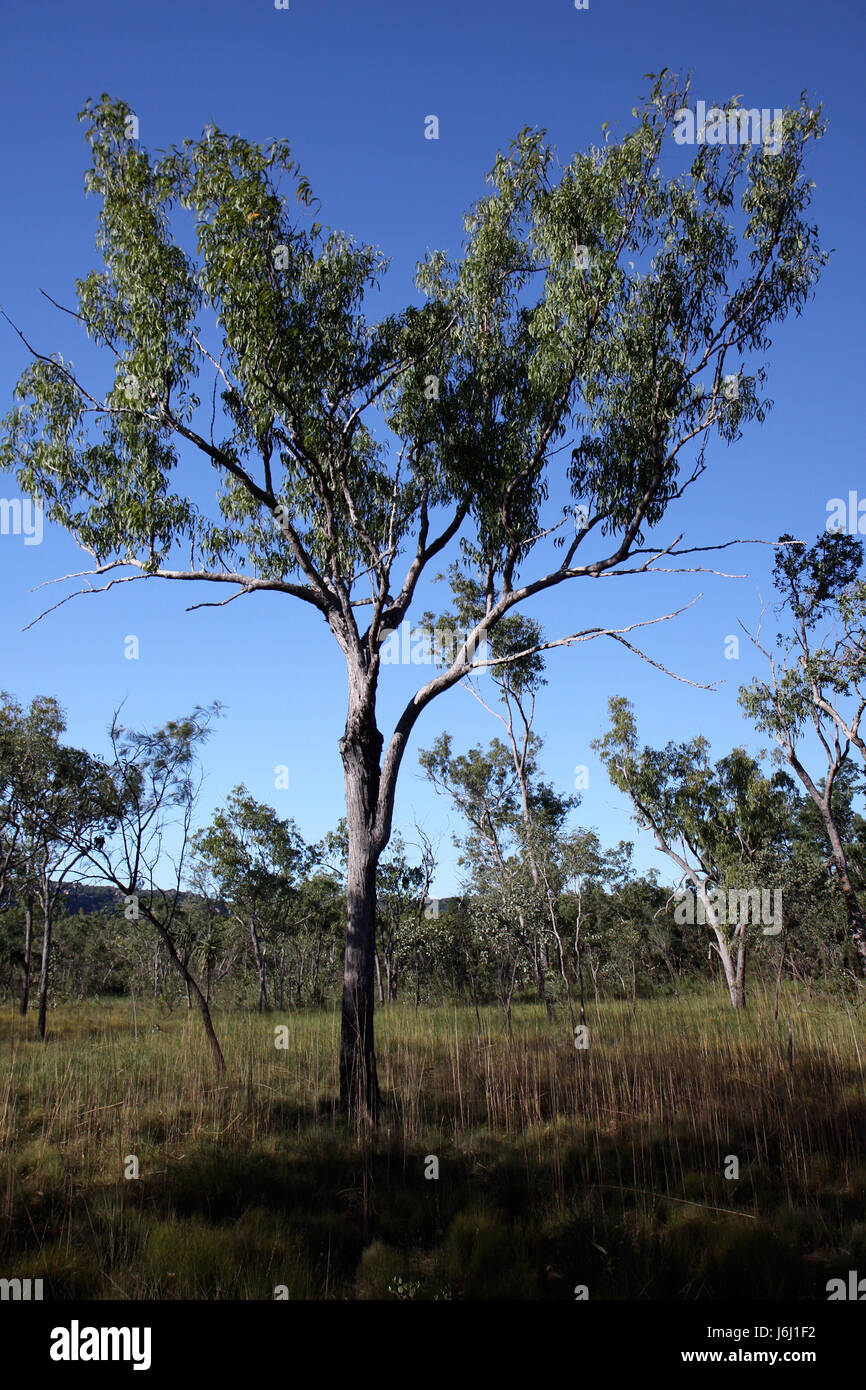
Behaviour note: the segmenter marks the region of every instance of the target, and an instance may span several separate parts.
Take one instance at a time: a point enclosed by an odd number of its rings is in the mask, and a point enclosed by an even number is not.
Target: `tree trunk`
[[[373,1121],[377,1118],[380,1100],[377,1077],[374,1040],[375,898],[376,859],[366,833],[362,830],[353,835],[350,823],[347,886],[347,938],[344,958],[340,1066],[340,1084],[341,1102],[350,1114],[365,1114]]]
[[[581,1025],[585,1025],[585,1004],[584,983],[582,957],[582,949],[579,944],[576,947],[579,989],[580,1019]],[[598,992],[596,986],[596,1003],[598,1008]]]
[[[741,927],[741,936],[738,944],[736,978],[737,990],[739,1001],[739,1007],[746,1007],[746,958],[747,954],[746,943],[746,928],[745,923]]]
[[[552,1002],[547,991],[545,971],[542,961],[542,953],[538,936],[533,933],[527,951],[535,980],[539,1002],[544,1004],[548,1019],[552,1020],[555,1015]],[[523,915],[519,913],[519,922],[522,935],[526,930],[525,923]]]
[[[821,816],[844,898],[850,927],[862,974],[866,976],[866,916],[858,899],[850,874],[847,854],[835,820],[832,804],[832,778],[835,772],[831,768],[823,795],[817,789],[794,751],[793,747],[788,744],[787,759],[814,802]],[[836,767],[837,772],[841,762]]]
[[[46,1031],[47,1000],[50,958],[52,939],[52,905],[50,896],[46,895],[43,905],[44,923],[38,1011],[38,1036],[41,1041],[45,1041]]]
[[[557,928],[555,918],[551,918],[557,947],[561,977],[563,981],[572,1032],[575,1028],[575,1022],[570,983],[566,967],[562,940]]]
[[[519,963],[519,958],[515,957],[502,1002],[504,1007],[508,1041],[513,1044],[512,1009],[512,1003]],[[503,979],[503,970],[501,966],[500,971],[500,979]]]
[[[225,1061],[212,1021],[209,1005],[196,980],[182,960],[170,935],[163,924],[148,907],[142,907],[144,914],[155,928],[169,955],[170,959],[195,999],[199,1009],[206,1035],[218,1068],[223,1073],[226,1069]],[[155,953],[158,953],[158,942],[155,947]]]
[[[312,966],[312,1002],[316,1005],[319,1001],[319,983],[322,948],[320,940],[315,951]]]
[[[382,979],[380,956],[377,949],[374,954],[375,970],[378,999],[379,1007],[384,1007],[384,993]]]
[[[264,950],[259,939],[254,920],[252,918],[249,923],[250,935],[259,982],[259,993],[257,1011],[261,1013],[268,1010],[265,955]]]
[[[781,985],[785,961],[787,942],[787,934],[788,920],[787,915],[783,910],[781,941],[781,950],[775,985],[774,1012],[774,1021],[778,1021]]]
[[[600,967],[595,964],[594,958],[590,954],[590,970],[592,974],[597,1018],[600,1017],[600,1001],[598,985],[598,971]],[[581,1022],[584,1022],[583,1011],[583,1001],[581,998]],[[582,983],[582,969],[581,971],[581,985]]]
[[[860,965],[861,973],[866,976],[866,919],[851,879],[847,856],[830,807],[822,806],[822,811],[827,835],[845,901],[849,924]]]
[[[694,876],[692,880],[704,911],[706,924],[712,932],[715,939],[710,948],[710,961],[714,948],[723,968],[732,1007],[736,1009],[743,1008],[745,1001],[745,924],[740,928],[741,934],[739,939],[737,962],[735,966],[716,911],[705,887]]]
[[[33,898],[28,896],[25,904],[24,969],[21,994],[20,1013],[25,1017],[28,1011],[31,979]]]
[[[374,844],[382,740],[369,704],[364,705],[359,679],[350,678],[350,710],[344,735],[340,742],[346,793],[348,844],[346,917],[347,921],[343,974],[340,1064],[340,1094],[342,1107],[351,1115],[364,1115],[375,1124],[380,1104],[374,1042],[374,1011],[376,940],[376,868],[383,844]]]
[[[715,951],[721,961],[732,1007],[736,1009],[742,1008],[744,1004],[744,965],[745,957],[743,952],[735,969],[727,944],[720,931],[714,928],[716,937]]]

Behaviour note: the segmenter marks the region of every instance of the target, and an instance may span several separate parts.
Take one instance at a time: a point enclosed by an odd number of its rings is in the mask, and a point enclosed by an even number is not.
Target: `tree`
[[[34,894],[32,882],[28,882],[26,872],[27,850],[22,841],[26,809],[35,792],[35,752],[31,735],[37,732],[41,723],[36,702],[31,706],[30,715],[26,720],[20,705],[5,691],[0,696],[0,820],[0,908],[7,912],[15,903],[15,888],[23,901],[24,915],[23,968],[20,1004],[22,1016],[28,1012],[30,991]],[[25,867],[24,882],[19,881],[21,867]]]
[[[84,878],[96,879],[118,889],[125,899],[124,916],[136,923],[142,916],[155,932],[198,1009],[218,1070],[225,1071],[225,1062],[212,1020],[208,1002],[190,966],[192,945],[184,940],[188,928],[182,904],[182,885],[186,877],[193,816],[200,784],[198,773],[198,750],[209,735],[211,723],[221,710],[218,702],[207,708],[196,707],[188,717],[170,721],[153,731],[124,729],[116,713],[109,733],[113,757],[100,763],[100,790],[106,833],[88,841],[78,838],[69,841],[90,867]],[[175,883],[170,890],[159,884],[171,866]],[[166,847],[173,838],[178,843],[172,859]]]
[[[226,808],[217,810],[209,827],[193,838],[193,851],[215,885],[215,894],[228,903],[235,918],[249,934],[259,982],[258,1010],[262,1012],[270,1007],[268,996],[268,955],[271,936],[285,919],[298,879],[309,869],[313,857],[292,820],[282,820],[272,808],[255,801],[243,786],[238,786],[230,793]]]
[[[54,912],[66,878],[84,854],[106,817],[100,791],[98,764],[89,754],[60,742],[66,727],[65,716],[56,699],[37,696],[26,713],[9,695],[4,694],[0,718],[0,781],[5,793],[0,818],[0,852],[6,880],[11,877],[25,910],[24,967],[21,1000],[22,1015],[28,1011],[32,960],[32,918],[34,901],[39,904],[43,924],[38,1007],[38,1037],[45,1040]]]
[[[501,620],[494,632],[493,656],[503,664],[493,666],[489,672],[504,712],[500,713],[487,702],[471,677],[463,682],[477,700],[503,724],[519,797],[520,813],[514,827],[519,846],[529,870],[536,899],[544,902],[544,910],[535,916],[535,930],[531,935],[531,955],[537,990],[551,1018],[553,1008],[546,989],[546,973],[548,965],[547,928],[551,929],[556,941],[562,969],[562,945],[557,923],[557,905],[560,883],[556,865],[559,834],[570,811],[579,803],[579,797],[561,796],[539,776],[538,759],[542,742],[533,731],[537,693],[544,684],[540,624],[519,613]],[[484,612],[484,604],[480,586],[455,574],[453,582],[463,620],[476,623]],[[520,921],[521,934],[526,935],[526,922]]]
[[[585,1024],[585,999],[581,934],[584,921],[584,899],[587,888],[612,880],[624,881],[629,870],[632,845],[628,842],[621,842],[617,850],[603,851],[598,834],[594,829],[580,829],[562,837],[559,848],[561,874],[564,885],[574,894],[575,902],[573,945],[579,991],[580,1023]],[[572,1029],[574,1026],[574,1017],[561,937],[558,930],[556,935],[561,973],[565,984]]]
[[[514,832],[519,818],[519,789],[511,752],[499,739],[493,739],[486,750],[477,745],[463,754],[453,754],[451,734],[442,733],[430,750],[420,750],[419,762],[437,791],[449,797],[465,822],[465,834],[452,837],[461,852],[458,863],[466,872],[465,892],[472,898],[468,914],[481,938],[495,943],[504,974],[499,982],[507,1019],[524,945],[531,954],[526,927],[526,912],[532,915],[535,904],[526,900]]]
[[[77,282],[77,319],[92,340],[114,357],[114,386],[103,397],[80,381],[71,365],[33,350],[0,438],[0,461],[91,556],[84,592],[153,577],[210,584],[233,599],[268,590],[307,604],[324,619],[347,661],[347,716],[341,744],[349,835],[340,1076],[344,1104],[375,1116],[374,988],[376,867],[390,836],[398,774],[415,723],[432,700],[462,680],[487,637],[514,607],[569,580],[646,571],[663,555],[683,556],[708,546],[644,545],[644,534],[701,474],[710,435],[734,442],[746,421],[764,417],[763,367],[749,363],[769,346],[769,327],[807,302],[826,257],[806,216],[813,186],[803,173],[808,149],[823,121],[805,100],[784,114],[776,148],[700,145],[687,172],[663,178],[658,165],[689,87],[663,71],[629,131],[558,166],[543,131],[525,129],[494,162],[486,195],[468,212],[461,259],[431,251],[419,266],[416,283],[425,300],[373,322],[366,309],[387,263],[377,250],[294,217],[278,183],[287,176],[306,209],[313,198],[283,139],[258,146],[209,126],[201,138],[154,156],[129,137],[129,107],[105,95],[82,111],[93,159],[85,186],[101,198],[97,238],[104,268]],[[406,618],[431,563],[459,541],[464,571],[480,577],[485,614],[445,665],[415,690],[385,740],[376,720],[383,645]],[[212,466],[219,489],[219,514],[201,512],[200,461]],[[606,633],[628,644],[621,632],[596,626],[557,640],[560,645]],[[185,212],[193,218],[196,253],[176,226]],[[181,467],[181,445],[198,458],[189,475]],[[202,370],[210,375],[203,402],[194,389]],[[576,504],[581,508],[573,536],[565,533]]]
[[[810,548],[786,535],[774,568],[774,583],[782,599],[777,611],[788,621],[776,635],[777,657],[761,644],[760,633],[752,639],[769,663],[769,680],[754,679],[749,686],[740,688],[739,701],[760,729],[771,732],[783,756],[798,777],[818,811],[844,898],[852,937],[862,973],[866,975],[866,913],[858,895],[834,799],[834,788],[847,766],[852,746],[864,755],[864,745],[858,729],[866,704],[866,636],[863,625],[866,583],[856,581],[863,557],[862,543],[850,536],[826,533]],[[823,754],[826,770],[823,779],[814,779],[803,760],[802,740],[810,724]],[[821,622],[828,625],[822,639],[815,632]]]
[[[423,905],[425,895],[423,866],[410,864],[406,854],[406,846],[401,836],[395,835],[379,862],[376,905],[382,958],[385,969],[385,995],[389,1003],[396,1000],[400,973],[406,952],[406,929],[411,920],[417,920]]]
[[[757,761],[740,748],[711,766],[707,740],[700,737],[659,750],[638,746],[637,728],[630,703],[620,696],[609,700],[610,729],[591,745],[606,767],[612,784],[629,796],[639,825],[652,831],[657,847],[675,864],[696,894],[712,937],[711,944],[722,964],[733,1008],[745,1005],[746,927],[761,915],[762,900],[755,906],[755,863],[765,865],[767,847],[785,848],[790,828],[785,791],[776,778],[766,778]],[[721,901],[720,892],[731,887],[738,893],[733,913]]]
[[[421,861],[419,867],[419,888],[414,916],[410,918],[404,936],[407,953],[411,958],[414,977],[414,1005],[417,1012],[420,1004],[421,974],[425,966],[429,968],[431,961],[430,939],[433,935],[429,925],[431,916],[438,916],[438,903],[434,906],[428,896],[437,865],[436,853],[437,847],[416,820],[415,827],[421,853]]]
[[[332,966],[345,935],[345,895],[332,872],[318,869],[300,883],[293,892],[289,911],[285,921],[286,930],[280,938],[279,975],[281,1008],[283,1003],[283,986],[287,953],[294,976],[294,986],[297,1003],[302,1001],[304,978],[306,973],[310,1003],[321,1003],[324,993],[321,978],[323,965]],[[316,846],[317,863],[320,849]]]
[[[494,739],[485,753],[479,746],[464,757],[452,757],[450,738],[443,735],[432,750],[420,752],[420,761],[438,790],[448,793],[463,815],[471,832],[460,844],[475,876],[475,889],[483,884],[511,902],[516,914],[514,925],[517,938],[525,944],[538,995],[552,1017],[553,1006],[547,990],[548,948],[552,931],[562,963],[562,945],[556,918],[560,879],[557,862],[559,836],[567,816],[580,799],[561,795],[539,775],[540,737],[533,732],[537,692],[544,685],[540,627],[536,621],[517,615],[503,619],[496,628],[491,649],[495,662],[507,658],[489,672],[503,712],[491,705],[471,677],[463,683],[477,701],[502,724],[507,742]],[[460,621],[474,625],[484,604],[478,585],[454,575]],[[516,963],[510,975],[512,992],[517,976]],[[520,879],[526,879],[522,891],[517,891]]]

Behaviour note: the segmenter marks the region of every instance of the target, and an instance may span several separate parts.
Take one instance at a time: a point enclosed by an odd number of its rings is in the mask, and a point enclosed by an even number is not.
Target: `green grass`
[[[845,1004],[791,992],[775,1024],[769,1000],[757,994],[744,1014],[734,1014],[717,994],[604,1005],[589,1012],[590,1049],[575,1050],[565,1014],[551,1023],[535,1005],[517,1006],[511,1046],[498,1010],[482,1010],[480,1034],[472,1009],[392,1007],[377,1019],[380,1083],[387,1103],[376,1133],[347,1126],[336,1109],[336,1013],[216,1014],[229,1075],[216,1077],[197,1016],[114,1003],[52,1010],[45,1045],[8,1004],[0,1015],[0,1276],[42,1277],[49,1298],[272,1298],[278,1285],[292,1298],[522,1299],[568,1297],[585,1284],[591,1298],[825,1297],[826,1279],[866,1265],[866,1044],[862,1017]],[[439,1181],[424,1179],[425,1156],[439,1158]],[[288,1024],[289,1050],[274,1047],[274,1027]],[[138,1156],[140,1179],[124,1179],[125,1158]],[[727,1154],[739,1158],[739,1178],[723,1177]],[[788,1060],[788,1019],[793,1033],[793,1066]]]

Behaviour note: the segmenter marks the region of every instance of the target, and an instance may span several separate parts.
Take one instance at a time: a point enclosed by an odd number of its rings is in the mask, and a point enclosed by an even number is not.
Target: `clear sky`
[[[391,258],[387,295],[392,305],[414,300],[413,267],[428,246],[459,250],[462,211],[479,196],[494,156],[525,125],[544,127],[563,158],[599,139],[602,121],[625,128],[648,85],[642,75],[665,67],[693,72],[693,98],[712,103],[741,93],[745,107],[794,105],[803,89],[824,105],[830,131],[813,156],[814,218],[833,254],[812,305],[778,329],[768,360],[774,412],[733,447],[710,445],[707,473],[656,534],[669,541],[682,530],[693,544],[790,533],[811,540],[825,527],[828,499],[866,490],[863,444],[864,207],[863,0],[718,0],[592,0],[584,11],[568,0],[368,0],[292,0],[285,11],[268,0],[151,0],[146,4],[2,0],[0,56],[4,217],[0,223],[0,303],[40,349],[90,364],[74,324],[38,292],[70,305],[73,281],[99,263],[93,242],[97,204],[82,194],[87,152],[77,110],[103,92],[125,99],[139,117],[142,144],[158,149],[199,134],[208,122],[256,141],[285,136],[320,200],[322,221],[381,247]],[[85,567],[67,535],[48,527],[40,545],[0,534],[0,685],[27,702],[36,693],[56,694],[68,711],[70,740],[101,750],[111,712],[123,699],[127,723],[155,723],[217,698],[228,708],[208,749],[203,817],[240,781],[316,840],[342,815],[342,771],[337,745],[345,715],[345,668],[319,617],[279,595],[257,595],[222,610],[183,611],[195,599],[186,587],[156,580],[73,601],[26,632],[23,627],[68,587],[33,593],[34,586]],[[646,651],[694,682],[720,682],[712,693],[675,682],[607,640],[552,654],[538,712],[546,775],[563,791],[572,789],[576,765],[587,764],[590,780],[575,822],[597,826],[605,843],[635,836],[625,805],[588,748],[604,725],[607,696],[625,692],[636,704],[642,737],[657,744],[703,732],[719,758],[737,743],[761,746],[737,710],[736,689],[757,668],[745,642],[738,661],[725,659],[725,638],[756,619],[769,588],[771,552],[762,546],[725,551],[722,568],[748,577],[662,576],[567,585],[534,610],[551,638],[595,623],[620,624],[670,611],[703,593],[690,612],[645,634]],[[447,809],[422,779],[416,753],[448,727],[458,749],[494,736],[497,725],[459,688],[436,701],[420,720],[401,775],[395,823],[411,841],[413,813],[441,845],[436,891],[447,895],[457,882]],[[0,414],[5,412],[28,353],[0,320]],[[400,667],[386,671],[379,719],[385,735],[416,674]],[[647,837],[637,837],[638,866],[659,862]],[[428,114],[440,118],[439,141],[423,138]],[[139,637],[140,659],[125,659],[125,638]],[[288,790],[273,786],[278,763],[289,767]],[[14,478],[0,476],[0,498],[16,496]]]

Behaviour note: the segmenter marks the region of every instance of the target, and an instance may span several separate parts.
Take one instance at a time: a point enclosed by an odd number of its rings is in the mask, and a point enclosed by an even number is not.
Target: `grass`
[[[589,1013],[590,1048],[575,1050],[565,1014],[552,1022],[534,1004],[515,1007],[513,1045],[506,1040],[501,1013],[460,1008],[395,1006],[378,1017],[379,1072],[386,1105],[376,1133],[348,1128],[336,1109],[336,1013],[222,1014],[215,1019],[230,1069],[222,1080],[213,1072],[197,1016],[114,1003],[56,1008],[45,1045],[8,1004],[0,1015],[0,1275],[44,1279],[45,1297],[197,1299],[330,1298],[500,1299],[573,1298],[578,1285],[595,1298],[825,1298],[826,1280],[866,1266],[866,1045],[862,1017],[844,1004],[790,990],[776,1024],[769,999],[756,993],[744,1015],[733,1014],[716,993],[603,1005]],[[274,1047],[275,1025],[288,1026],[289,1048]],[[424,1178],[427,1156],[439,1159],[439,1180]],[[138,1158],[138,1180],[123,1177],[129,1155]],[[739,1160],[738,1177],[724,1176],[729,1155]]]

